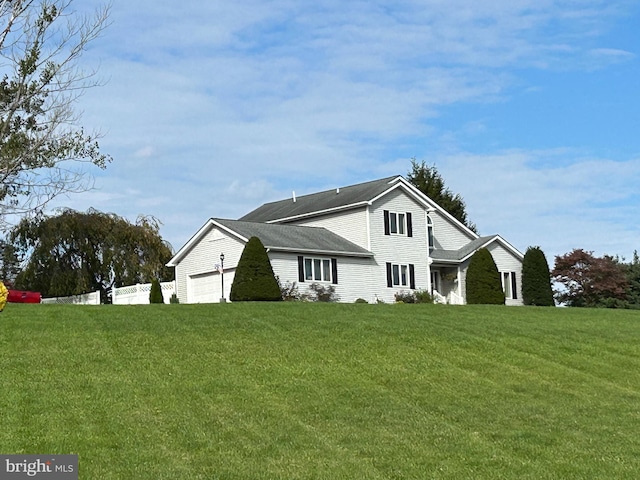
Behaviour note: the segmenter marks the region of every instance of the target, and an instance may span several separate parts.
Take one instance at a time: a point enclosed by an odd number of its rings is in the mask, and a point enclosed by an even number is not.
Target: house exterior
[[[209,303],[228,299],[236,267],[246,243],[254,235],[265,245],[275,274],[282,284],[295,282],[302,294],[313,282],[333,286],[340,302],[353,302],[359,297],[371,303],[378,301],[394,302],[396,293],[423,290],[429,291],[439,303],[466,304],[465,277],[471,256],[480,248],[486,247],[491,253],[500,273],[508,305],[522,305],[521,276],[523,255],[499,235],[479,236],[454,218],[400,175],[354,185],[264,204],[238,220],[210,218],[175,255],[167,265],[175,267],[177,295],[181,303]]]

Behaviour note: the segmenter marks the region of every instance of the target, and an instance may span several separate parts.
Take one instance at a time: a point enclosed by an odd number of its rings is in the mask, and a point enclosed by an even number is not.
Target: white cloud
[[[618,208],[615,227],[600,213],[600,231],[615,231],[620,243],[613,245],[605,235],[591,236],[591,218],[603,206],[593,198],[624,202],[636,173],[631,162],[587,161],[570,151],[573,163],[567,165],[564,151],[543,151],[508,150],[497,140],[493,152],[469,149],[461,155],[454,131],[463,131],[470,137],[493,138],[489,118],[473,116],[465,106],[502,104],[521,91],[544,91],[539,79],[522,82],[522,71],[579,70],[612,64],[611,59],[636,59],[624,50],[601,45],[599,37],[622,12],[597,0],[505,0],[472,3],[466,0],[340,1],[299,2],[294,0],[229,2],[184,0],[181,4],[143,0],[112,4],[112,25],[90,49],[84,60],[100,65],[106,86],[90,90],[82,99],[85,124],[106,133],[101,143],[115,160],[95,181],[99,190],[74,198],[74,204],[91,206],[131,217],[149,213],[163,220],[163,234],[178,247],[210,216],[237,217],[266,201],[323,188],[328,184],[342,185],[408,171],[411,155],[439,164],[447,182],[466,199],[472,218],[484,233],[500,232],[520,248],[547,241],[554,252],[581,238],[596,246],[627,248],[629,218]],[[440,119],[458,108],[456,127],[444,126]],[[561,160],[557,167],[548,158]]]

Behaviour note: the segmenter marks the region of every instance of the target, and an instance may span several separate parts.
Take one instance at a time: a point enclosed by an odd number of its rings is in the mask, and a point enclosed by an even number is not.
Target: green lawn
[[[640,477],[640,313],[636,311],[428,305],[283,304],[100,306],[9,305],[0,317],[0,453],[78,453],[81,479],[463,479],[635,479]]]

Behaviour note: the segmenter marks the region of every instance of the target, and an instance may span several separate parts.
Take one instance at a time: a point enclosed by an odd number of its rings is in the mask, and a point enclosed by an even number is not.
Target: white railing
[[[92,305],[100,305],[100,291],[96,291],[94,292],[78,295],[63,297],[43,298],[40,303],[47,304],[69,304]]]
[[[139,284],[111,289],[113,304],[149,304],[149,298],[151,287],[151,283],[146,284]],[[164,303],[169,303],[171,297],[175,292],[175,282],[160,282]]]
[[[439,293],[438,291],[434,290],[432,295],[435,303],[457,305],[463,305],[464,301],[462,297],[453,291],[449,292],[446,297]]]
[[[463,305],[464,301],[462,297],[453,291],[452,291],[448,294],[447,299],[447,303],[454,305]]]
[[[447,298],[442,295],[436,290],[434,289],[432,294],[434,302],[435,303],[443,304],[447,304],[448,303]]]

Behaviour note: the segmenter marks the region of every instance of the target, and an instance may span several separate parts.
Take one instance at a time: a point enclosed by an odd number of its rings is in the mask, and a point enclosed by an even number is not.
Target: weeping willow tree
[[[84,191],[91,187],[91,178],[86,167],[90,165],[104,168],[110,160],[109,156],[101,153],[96,135],[87,134],[79,124],[79,115],[76,109],[78,99],[86,89],[98,84],[94,71],[84,71],[78,62],[87,47],[107,26],[109,11],[107,7],[96,10],[93,15],[85,16],[72,9],[72,0],[0,0],[0,231],[7,230],[9,218],[41,212],[50,201],[61,194]]]
[[[17,289],[34,290],[51,297],[73,295],[100,290],[103,302],[107,300],[106,294],[111,288],[140,283],[147,283],[157,280],[164,281],[173,279],[173,270],[165,266],[172,256],[171,246],[161,238],[159,231],[160,224],[155,218],[143,216],[133,223],[112,213],[104,213],[92,209],[86,212],[79,212],[67,208],[55,216],[31,218],[25,218],[11,230],[10,239],[19,257],[25,259],[24,267],[15,281]]]

